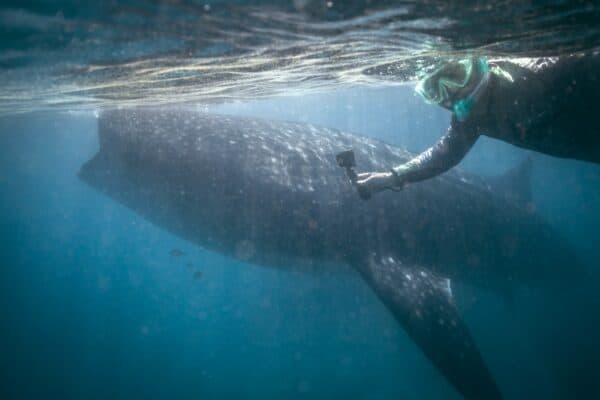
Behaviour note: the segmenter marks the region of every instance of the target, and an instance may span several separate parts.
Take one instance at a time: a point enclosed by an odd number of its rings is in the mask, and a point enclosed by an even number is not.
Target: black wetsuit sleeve
[[[446,171],[459,163],[475,143],[479,135],[476,129],[471,126],[467,121],[463,122],[459,122],[453,117],[451,125],[446,133],[436,144],[406,163],[393,168],[394,173],[402,183],[416,182],[434,177]]]

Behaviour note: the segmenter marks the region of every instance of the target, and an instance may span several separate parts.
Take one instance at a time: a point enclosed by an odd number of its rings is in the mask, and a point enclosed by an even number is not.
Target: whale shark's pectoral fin
[[[451,383],[466,399],[478,399],[495,400],[503,398],[473,341],[453,302],[450,281],[439,277],[419,267],[404,265],[392,257],[381,257],[373,255],[358,268],[378,296],[401,324],[413,340]]]

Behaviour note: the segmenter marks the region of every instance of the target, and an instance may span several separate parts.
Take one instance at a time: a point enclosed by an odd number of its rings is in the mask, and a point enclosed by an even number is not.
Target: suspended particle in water
[[[107,291],[111,286],[111,278],[107,276],[102,275],[97,277],[97,287],[102,291]]]
[[[307,5],[308,4],[308,0],[293,0],[293,4],[295,9],[298,11],[303,11]]]
[[[186,254],[185,253],[185,252],[177,248],[173,248],[169,253],[170,256],[175,257],[180,257]]]
[[[243,261],[249,260],[254,256],[255,252],[255,247],[251,241],[245,240],[241,240],[236,244],[235,249],[235,254],[237,258]]]
[[[298,383],[297,387],[297,391],[300,393],[307,393],[311,391],[312,387],[312,385],[310,381],[306,380],[302,380]]]

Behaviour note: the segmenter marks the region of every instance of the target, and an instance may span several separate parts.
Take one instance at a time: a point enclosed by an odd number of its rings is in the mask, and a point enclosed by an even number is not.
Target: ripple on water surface
[[[8,0],[0,6],[0,86],[0,114],[50,108],[74,108],[190,102],[210,103],[235,98],[252,98],[276,94],[326,90],[338,85],[391,85],[415,79],[419,72],[432,67],[442,59],[476,53],[492,56],[551,56],[597,49],[600,38],[600,6],[594,1],[560,2],[535,6],[529,1],[512,0],[479,2],[416,1],[396,2],[385,0],[334,1],[296,0],[289,2],[273,1],[135,1],[124,4],[103,1],[93,5],[79,0],[69,0],[28,5]]]

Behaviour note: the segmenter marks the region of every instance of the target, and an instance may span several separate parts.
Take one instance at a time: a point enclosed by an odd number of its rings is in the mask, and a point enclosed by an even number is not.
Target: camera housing
[[[351,149],[349,150],[343,151],[337,154],[336,157],[337,164],[341,167],[345,169],[346,174],[352,184],[355,185],[359,195],[363,200],[369,199],[371,195],[370,191],[366,188],[362,186],[357,185],[358,177],[356,173],[353,168],[356,166],[354,151]]]
[[[351,150],[342,151],[336,155],[336,160],[339,166],[346,169],[355,167],[356,164],[353,150],[349,149]]]

